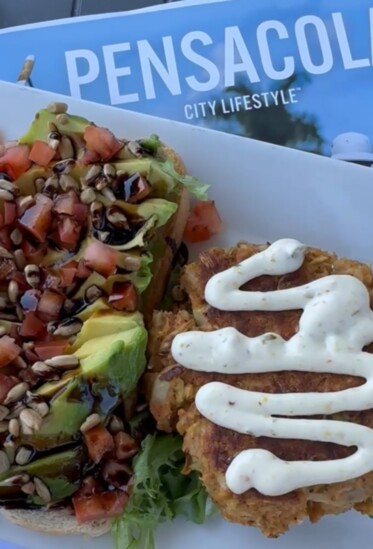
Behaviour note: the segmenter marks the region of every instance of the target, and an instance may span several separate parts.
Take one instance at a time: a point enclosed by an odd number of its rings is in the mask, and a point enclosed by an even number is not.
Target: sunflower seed
[[[17,197],[16,203],[17,201],[17,208],[19,216],[20,216],[30,207],[35,203],[34,198],[31,196],[23,196],[18,198]],[[43,188],[44,190],[44,185]]]
[[[70,138],[66,136],[62,136],[61,138],[60,145],[58,150],[60,155],[63,160],[68,159],[73,159],[75,155],[74,147]]]
[[[15,402],[21,399],[26,393],[28,389],[29,391],[29,385],[25,382],[21,382],[13,387],[7,394],[3,404],[7,405],[11,403]]]
[[[59,175],[64,174],[68,174],[71,172],[75,165],[75,161],[72,157],[68,157],[56,163],[53,167],[53,169],[54,173]],[[60,183],[61,185],[61,180]]]
[[[103,168],[103,172],[106,178],[110,181],[115,178],[116,174],[116,168],[111,164],[105,164]]]
[[[14,195],[10,192],[6,190],[2,189],[0,189],[0,200],[9,201],[15,200],[14,199]]]
[[[113,206],[110,207],[106,209],[106,217],[109,222],[116,227],[121,228],[128,228],[129,225],[126,216],[122,213],[120,209]]]
[[[49,148],[50,148],[56,152],[60,144],[60,134],[57,134],[59,133],[54,131],[50,133],[49,133],[47,141]]]
[[[65,192],[69,190],[75,190],[79,191],[79,186],[78,184],[73,177],[65,173],[60,176],[60,177],[59,181],[61,189]]]
[[[21,272],[24,268],[26,264],[26,259],[24,253],[22,249],[18,249],[14,251],[14,260],[17,267]]]
[[[40,271],[38,266],[34,264],[29,264],[25,266],[24,271],[26,282],[33,288],[37,288],[40,282]]]
[[[0,296],[0,308],[1,310],[6,308],[8,306],[8,302],[4,297]]]
[[[123,421],[118,417],[119,416],[113,415],[110,421],[109,426],[109,430],[112,434],[116,434],[124,430],[124,425]]]
[[[68,109],[68,105],[66,103],[62,102],[52,102],[48,104],[47,109],[50,113],[55,114],[64,114],[66,113]]]
[[[5,326],[1,326],[0,324],[0,337],[9,333],[10,328],[9,328]]]
[[[86,289],[85,295],[85,299],[88,303],[92,303],[101,297],[103,294],[102,290],[97,286],[96,285],[92,285]]]
[[[94,427],[100,424],[101,423],[101,419],[99,415],[100,414],[94,413],[87,417],[85,421],[83,423],[80,428],[81,433],[85,433]]]
[[[43,192],[47,194],[52,194],[56,191],[58,190],[59,184],[59,179],[57,175],[54,175],[47,178],[44,185]]]
[[[80,201],[85,204],[89,204],[93,203],[96,199],[96,193],[93,188],[89,187],[87,187],[81,192],[80,197]]]
[[[37,477],[34,477],[33,480],[35,487],[36,492],[38,495],[43,501],[43,502],[48,503],[51,501],[51,496],[50,492],[48,488],[42,480]]]
[[[62,125],[66,125],[69,121],[69,117],[64,113],[60,113],[62,114],[58,114],[56,117],[57,122]]]
[[[142,156],[142,151],[141,147],[138,142],[134,141],[131,141],[127,143],[126,147],[127,149],[133,156],[138,158]]]
[[[1,480],[0,487],[18,486],[22,485],[28,482],[30,479],[29,475],[25,474],[20,474],[22,475],[16,475],[12,477],[10,477],[2,481]]]
[[[27,495],[32,495],[35,491],[35,486],[33,482],[28,482],[21,487],[21,491]]]
[[[15,458],[16,446],[14,441],[12,440],[8,440],[4,442],[3,447],[4,445],[4,450],[8,457],[9,461],[12,464],[14,462]]]
[[[0,405],[0,421],[4,420],[7,416],[9,413],[9,409],[6,407],[2,405]]]
[[[141,260],[140,256],[136,256],[129,254],[119,253],[117,256],[116,264],[118,267],[127,271],[136,271],[140,269],[141,265]]]
[[[18,418],[22,410],[26,409],[26,407],[22,402],[18,402],[12,409],[8,415],[7,418],[8,419]]]
[[[10,466],[10,462],[8,457],[6,453],[4,451],[0,451],[0,474],[1,474],[9,470]]]
[[[37,376],[42,377],[48,377],[49,379],[49,375],[55,375],[54,369],[50,367],[45,364],[45,363],[41,361],[36,361],[31,367],[31,369]]]
[[[31,351],[33,350],[35,346],[34,342],[30,342],[30,341],[28,342],[23,342],[22,347],[24,351]]]
[[[12,303],[16,303],[19,293],[19,288],[18,284],[15,280],[11,280],[8,286],[8,291],[9,299],[11,302]]]
[[[102,224],[103,212],[103,205],[100,201],[95,201],[91,203],[90,208],[91,217],[93,225],[96,229],[100,229]]]
[[[8,427],[9,425],[7,421],[1,421],[0,424],[0,433],[4,433],[8,431]]]
[[[88,185],[92,184],[101,172],[102,170],[101,165],[95,164],[93,164],[89,169],[84,178],[84,180]]]
[[[47,403],[45,402],[41,396],[34,394],[29,391],[28,391],[26,395],[26,402],[29,408],[30,408],[36,412],[42,417],[45,417],[49,412],[49,407]]]
[[[19,356],[12,361],[12,365],[19,369],[25,369],[27,368],[27,364],[25,360],[20,356]]]
[[[20,426],[19,421],[15,418],[14,418],[10,420],[9,425],[9,432],[12,436],[16,438],[19,436],[20,430]]]
[[[33,453],[33,451],[23,446],[21,446],[17,452],[15,458],[15,462],[19,465],[25,465],[29,462],[32,457]]]
[[[108,231],[98,231],[98,235],[97,233],[98,238],[101,242],[106,243],[108,240],[110,236],[110,232]]]
[[[79,366],[79,359],[74,355],[59,355],[45,361],[46,365],[54,368],[69,369],[75,368],[75,367]]]
[[[18,320],[22,322],[24,319],[24,312],[22,308],[18,303],[16,306],[16,312],[18,319]]]
[[[43,190],[45,182],[45,178],[39,177],[40,178],[36,178],[34,182],[35,188],[37,193],[41,193]]]
[[[7,191],[11,193],[15,196],[19,195],[19,193],[20,191],[18,186],[13,183],[6,180],[2,178],[0,178],[0,189],[3,190]]]
[[[38,431],[40,428],[42,424],[42,418],[38,413],[33,410],[29,409],[26,409],[21,411],[20,415],[20,419],[22,426],[28,427],[30,429],[34,431]]]
[[[112,190],[106,187],[102,189],[101,194],[108,200],[113,203],[116,201],[116,198]]]
[[[58,325],[57,329],[53,332],[55,336],[69,337],[78,333],[81,329],[83,324],[81,320],[77,318],[72,318],[65,321]]]
[[[12,259],[12,253],[7,250],[7,249],[2,246],[0,246],[0,257],[6,259]]]
[[[10,239],[12,240],[13,244],[17,246],[21,244],[23,240],[23,236],[21,232],[18,228],[15,228],[10,235]]]
[[[100,176],[95,180],[95,187],[97,191],[102,191],[108,184],[108,179],[104,177]]]

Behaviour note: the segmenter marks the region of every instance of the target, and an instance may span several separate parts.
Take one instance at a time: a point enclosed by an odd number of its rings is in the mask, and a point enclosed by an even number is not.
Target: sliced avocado
[[[157,227],[164,226],[176,211],[178,207],[176,203],[160,198],[150,198],[138,205],[130,204],[127,202],[119,200],[115,204],[124,211],[127,215],[135,217],[140,217],[144,219],[148,219],[154,215],[157,217]]]
[[[118,333],[87,340],[75,353],[81,360],[80,367],[76,372],[76,376],[52,399],[49,413],[45,418],[39,431],[31,435],[23,435],[20,441],[24,444],[30,444],[38,450],[46,450],[68,442],[75,438],[79,433],[80,427],[86,418],[93,412],[99,413],[103,419],[117,406],[121,397],[125,397],[135,389],[146,365],[145,355],[147,342],[147,333],[142,322],[138,323],[140,315],[131,315],[131,328]]]
[[[137,328],[117,334],[117,339],[111,343],[108,348],[102,348],[81,361],[81,370],[83,375],[90,377],[95,376],[99,376],[106,384],[119,390],[123,397],[131,393],[135,388],[144,370],[146,362],[145,358],[145,354],[147,342],[147,333],[144,327],[137,327]]]
[[[110,310],[111,310],[109,306],[104,298],[99,298],[81,312],[75,316],[84,322],[86,322],[91,315],[99,311]]]
[[[71,348],[71,352],[74,353],[86,342],[104,336],[117,334],[143,325],[142,316],[138,313],[128,314],[120,313],[116,313],[110,310],[107,314],[99,312],[94,313],[84,324],[76,340]]]
[[[106,280],[103,276],[96,272],[93,272],[83,283],[79,288],[78,293],[74,294],[73,299],[76,300],[74,299],[84,298],[86,290],[90,287],[94,285],[99,287],[101,288],[105,285]]]
[[[21,466],[13,466],[7,472],[0,475],[0,482],[17,475],[23,474],[27,474],[31,477],[37,477],[43,481],[49,488],[51,495],[52,501],[58,501],[70,496],[78,490],[81,482],[81,469],[86,459],[82,448],[75,448],[75,449],[51,455],[50,456],[32,461],[28,464]],[[0,500],[6,500],[13,499],[8,487],[0,486]],[[41,499],[36,497],[30,501],[37,505],[46,505]],[[26,495],[15,492],[13,497],[19,498],[22,494],[24,498]]]
[[[17,185],[20,190],[20,194],[26,196],[37,194],[36,193],[35,183],[36,179],[41,178],[45,179],[52,175],[52,171],[47,168],[43,168],[36,165],[33,165],[32,167],[20,176],[17,180]]]
[[[86,126],[90,124],[89,121],[84,118],[78,116],[66,114],[66,117],[63,124],[59,121],[56,114],[51,113],[47,109],[43,109],[38,111],[33,122],[28,130],[19,140],[19,144],[27,144],[31,145],[35,140],[47,141],[50,130],[49,126],[51,123],[55,125],[58,131],[64,134],[83,134]]]
[[[133,239],[128,242],[124,244],[118,245],[111,245],[112,248],[121,251],[126,251],[136,247],[145,247],[145,238],[152,229],[156,226],[157,222],[157,215],[152,215],[144,224]]]
[[[45,450],[68,442],[79,430],[81,425],[93,409],[94,401],[88,381],[83,376],[77,376],[69,381],[65,388],[51,401],[50,410],[49,414],[46,416],[40,429],[37,433],[30,435],[23,435],[21,438],[23,443],[30,444],[39,450]]]
[[[66,374],[56,381],[48,382],[44,384],[36,390],[36,394],[49,398],[53,396],[64,387],[65,387],[72,378],[77,376],[81,372],[77,371],[71,371]]]

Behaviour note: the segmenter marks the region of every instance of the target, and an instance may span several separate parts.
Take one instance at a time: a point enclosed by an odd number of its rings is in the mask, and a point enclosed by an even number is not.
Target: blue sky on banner
[[[0,79],[15,81],[23,60],[29,54],[35,55],[36,63],[33,75],[33,86],[182,121],[238,132],[237,119],[228,116],[239,110],[250,111],[268,106],[268,101],[285,104],[289,112],[314,115],[325,142],[324,152],[328,154],[328,145],[335,135],[344,131],[357,131],[367,133],[373,138],[372,118],[373,32],[373,0],[289,0],[265,0],[255,3],[244,0],[230,0],[211,4],[184,7],[168,11],[116,14],[112,17],[87,19],[0,32],[0,51],[7,53],[0,66]],[[224,90],[233,84],[238,85],[247,92],[229,94]],[[284,87],[284,81],[296,73],[297,77],[293,88]],[[220,108],[224,115],[218,119],[214,116]]]

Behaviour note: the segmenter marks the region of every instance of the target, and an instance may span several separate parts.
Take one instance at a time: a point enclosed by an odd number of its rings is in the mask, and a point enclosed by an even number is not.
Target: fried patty
[[[346,482],[315,486],[296,490],[279,497],[265,496],[252,489],[241,495],[233,494],[226,485],[225,473],[233,458],[242,450],[256,448],[268,450],[283,460],[334,460],[350,456],[356,449],[331,443],[303,440],[288,440],[245,435],[217,426],[200,415],[194,404],[195,395],[201,386],[212,381],[221,381],[247,390],[272,393],[297,393],[338,391],[361,385],[365,380],[357,377],[345,375],[288,371],[274,373],[231,375],[191,371],[176,363],[170,352],[172,340],[177,333],[196,329],[206,331],[232,326],[251,338],[267,332],[275,332],[287,340],[297,332],[302,311],[258,312],[224,312],[209,306],[204,299],[204,290],[207,282],[214,275],[261,251],[266,247],[243,243],[229,250],[213,249],[202,253],[198,261],[185,267],[182,277],[182,285],[190,300],[190,312],[183,310],[176,312],[155,312],[150,335],[149,356],[149,370],[145,380],[151,409],[160,429],[169,432],[177,430],[184,438],[184,448],[187,458],[186,470],[198,470],[208,492],[226,520],[258,527],[269,537],[276,537],[307,517],[314,523],[324,515],[341,513],[353,508],[365,514],[373,514],[373,472]],[[280,276],[260,276],[241,288],[252,291],[267,291],[295,287],[332,274],[350,274],[361,280],[368,289],[373,305],[373,275],[371,269],[366,265],[315,249],[309,249],[302,267],[296,272]],[[373,409],[361,412],[349,412],[316,417],[354,422],[373,428]],[[364,350],[373,353],[373,344]]]

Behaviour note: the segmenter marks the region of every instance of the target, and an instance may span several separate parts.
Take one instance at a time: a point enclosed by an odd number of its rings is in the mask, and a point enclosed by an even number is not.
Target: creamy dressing
[[[359,411],[373,408],[373,355],[362,351],[363,347],[373,341],[373,314],[367,289],[357,278],[347,275],[331,275],[295,288],[264,292],[239,290],[243,284],[261,275],[284,275],[298,270],[304,262],[306,247],[296,240],[285,239],[275,242],[264,251],[209,279],[205,289],[205,299],[212,306],[223,311],[278,311],[303,309],[298,331],[288,342],[273,332],[250,338],[230,327],[210,332],[188,332],[175,336],[172,345],[172,355],[178,363],[191,370],[229,374],[244,374],[268,372],[295,371],[344,374],[362,377],[367,381],[360,386],[336,392],[271,394],[244,390],[219,382],[211,382],[200,388],[196,396],[196,407],[202,415],[217,425],[246,435],[330,442],[356,448],[356,452],[347,458],[315,462],[309,461],[286,461],[278,458],[269,451],[258,449],[245,450],[234,457],[226,473],[227,486],[238,495],[253,487],[268,496],[280,495],[301,487],[338,482],[358,477],[373,470],[373,429],[348,422],[329,420],[297,419],[291,416],[309,416],[347,411]]]

